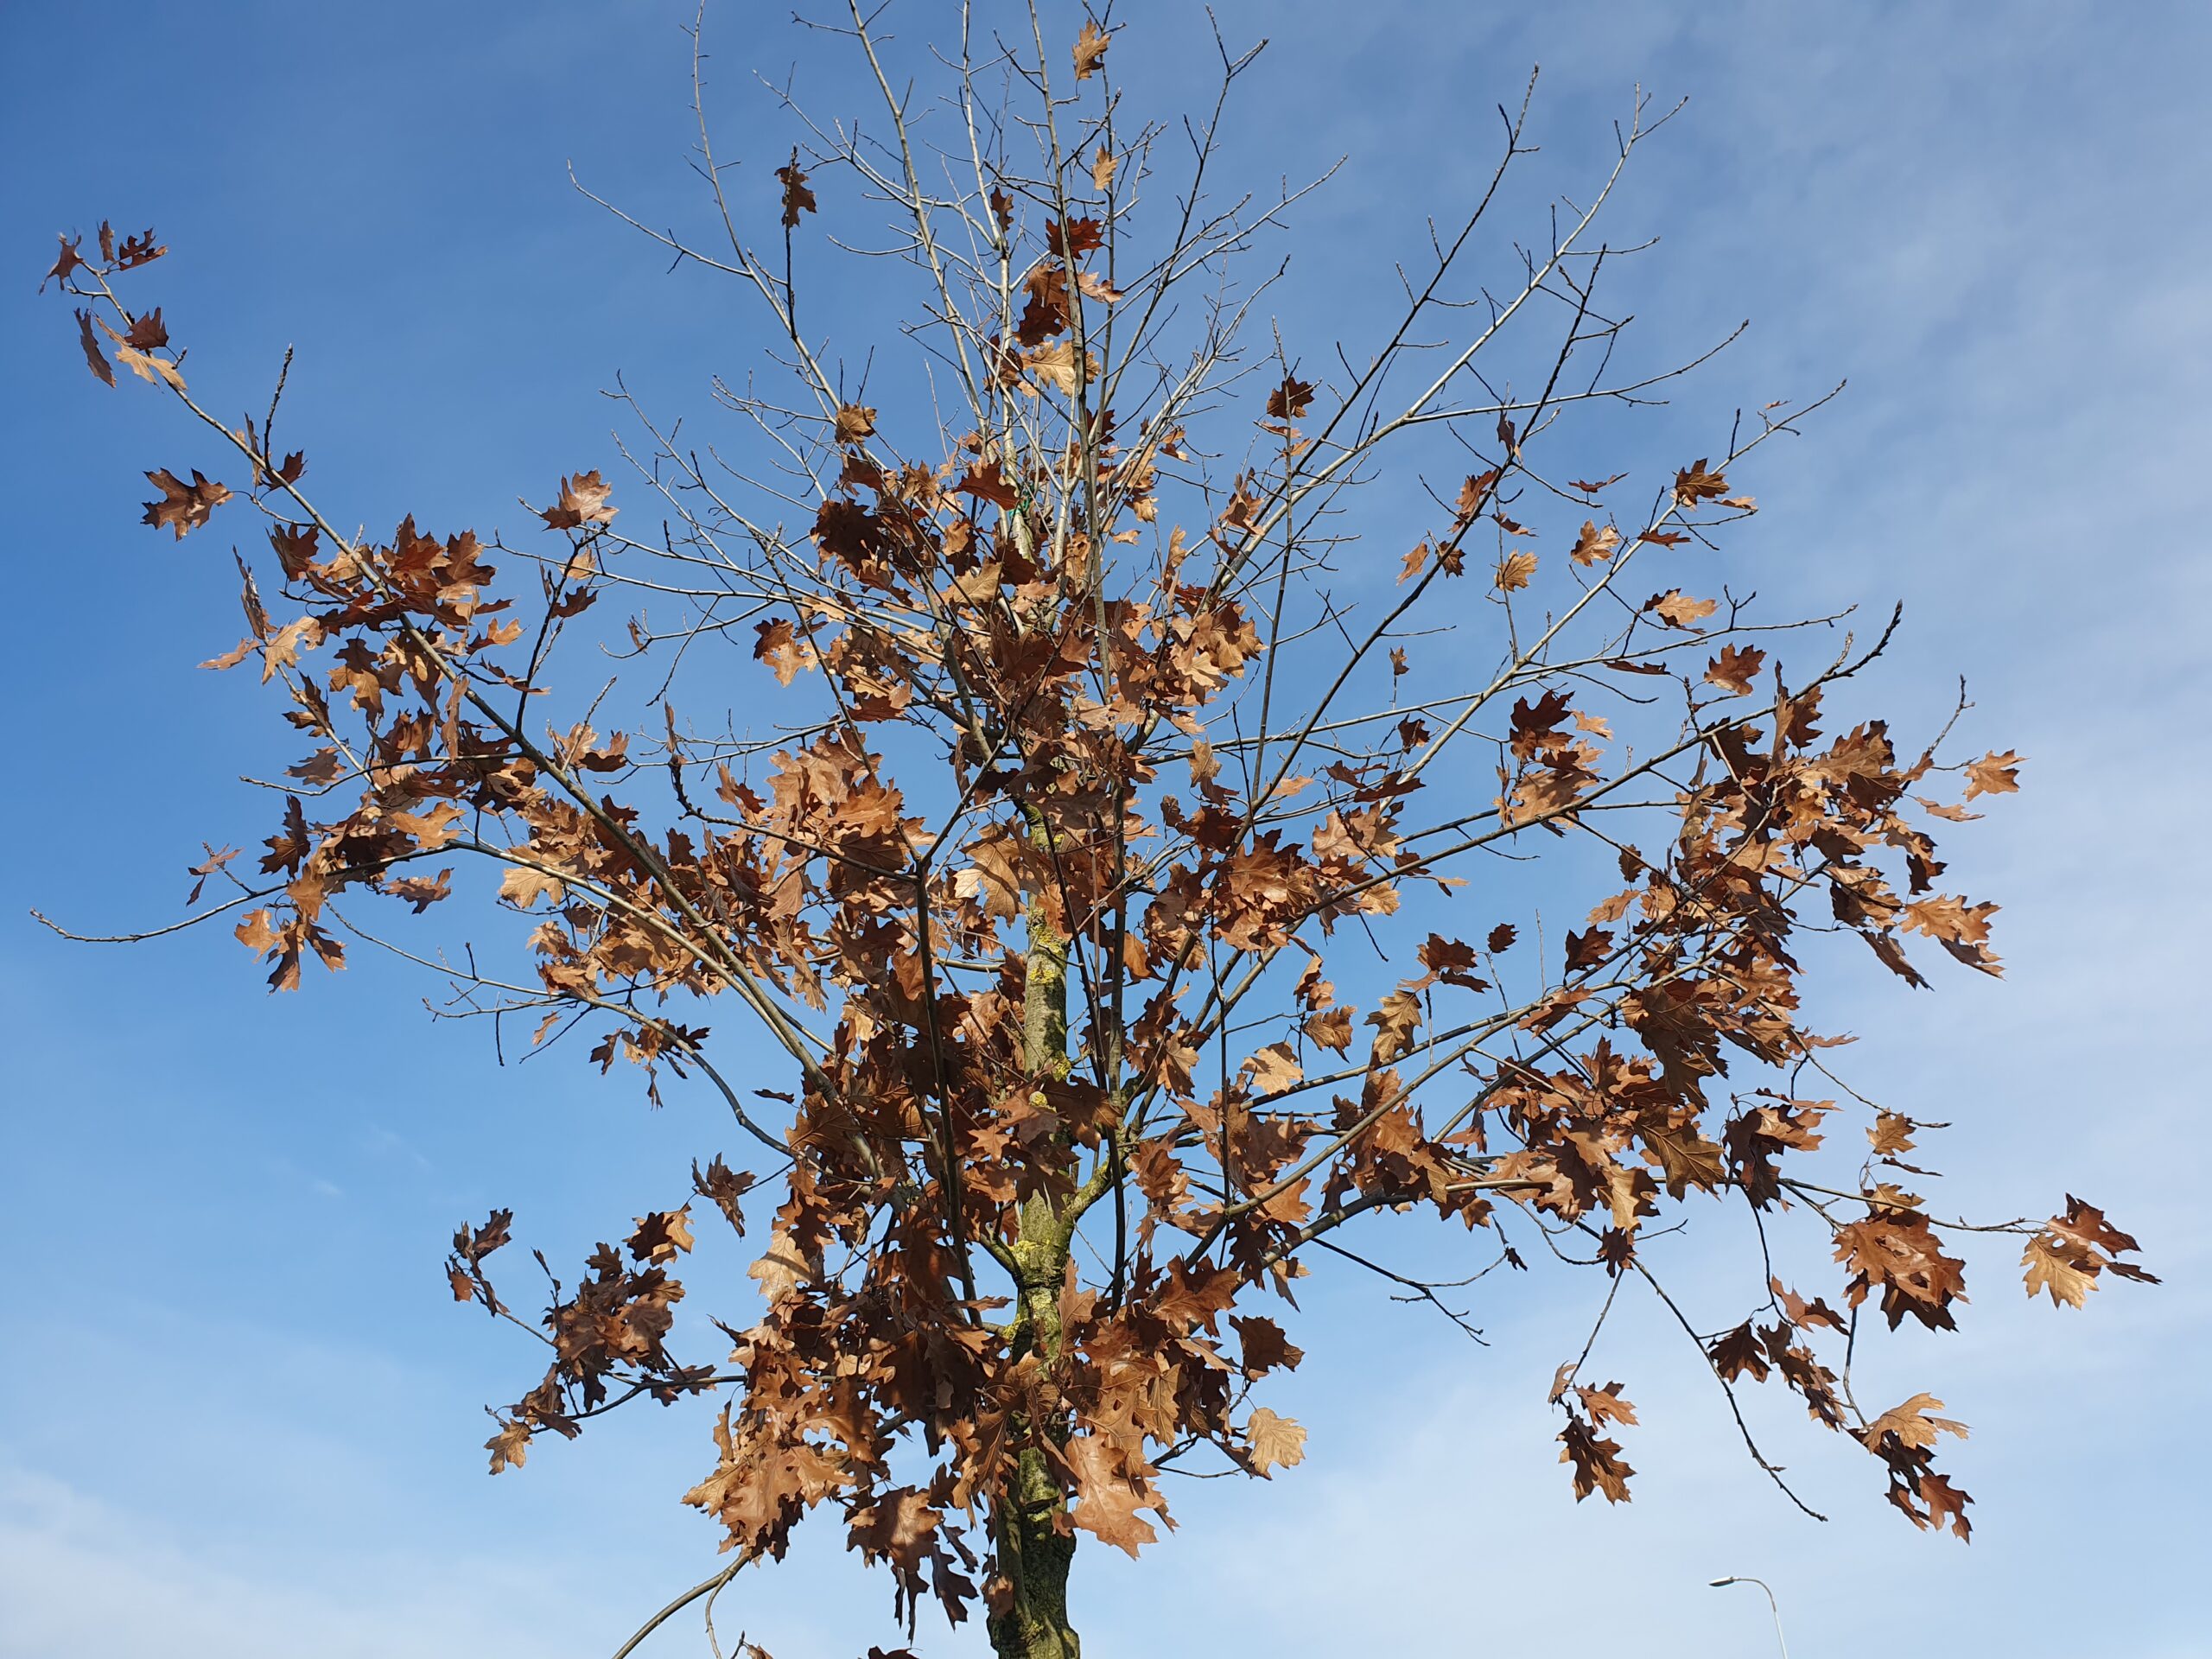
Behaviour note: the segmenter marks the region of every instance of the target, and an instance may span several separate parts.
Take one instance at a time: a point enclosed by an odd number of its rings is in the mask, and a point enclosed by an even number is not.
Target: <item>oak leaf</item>
[[[1305,1021],[1302,1028],[1307,1037],[1317,1044],[1341,1054],[1347,1052],[1352,1033],[1351,1009],[1345,1007],[1335,1007],[1313,1014]]]
[[[1673,491],[1674,499],[1678,505],[1689,506],[1703,500],[1716,499],[1726,494],[1727,486],[1723,475],[1708,471],[1707,460],[1700,459],[1688,467],[1678,471]]]
[[[1306,1431],[1294,1421],[1279,1416],[1267,1407],[1255,1408],[1246,1425],[1245,1465],[1252,1472],[1270,1478],[1273,1468],[1292,1466],[1303,1461]]]
[[[508,868],[503,875],[499,890],[500,897],[521,909],[530,909],[540,895],[549,897],[556,906],[565,896],[566,884],[556,875],[541,868],[517,865]]]
[[[73,238],[60,233],[58,258],[42,279],[40,290],[42,294],[48,282],[57,280],[66,283],[75,269],[85,266],[88,262],[83,259],[79,251],[82,241],[82,235]]]
[[[1280,1326],[1271,1319],[1256,1316],[1235,1316],[1230,1321],[1239,1335],[1243,1371],[1249,1376],[1256,1376],[1270,1370],[1295,1369],[1304,1357],[1302,1351],[1289,1343]]]
[[[768,1249],[747,1269],[747,1276],[757,1281],[772,1309],[796,1294],[800,1284],[817,1269],[787,1232],[779,1225],[772,1232]]]
[[[747,1172],[733,1172],[718,1153],[702,1173],[695,1159],[692,1167],[694,1192],[715,1203],[736,1233],[744,1233],[744,1221],[740,1202],[744,1193],[754,1185],[754,1178]]]
[[[1648,600],[1643,608],[1672,627],[1698,632],[1695,624],[1704,618],[1712,615],[1717,608],[1717,601],[1693,598],[1676,588]]]
[[[1922,1391],[1872,1421],[1861,1433],[1861,1440],[1870,1447],[1878,1447],[1885,1435],[1894,1435],[1904,1446],[1917,1449],[1931,1448],[1944,1433],[1964,1439],[1969,1432],[1963,1423],[1931,1414],[1942,1408],[1942,1401]]]
[[[146,473],[146,477],[164,493],[162,501],[145,503],[144,522],[150,526],[171,528],[180,541],[190,530],[207,524],[213,508],[232,499],[232,492],[221,483],[209,480],[195,467],[189,485],[184,483],[165,468]]]
[[[118,245],[108,223],[104,221],[99,229],[99,237],[103,259],[112,264],[118,270],[130,270],[162,257],[169,250],[164,245],[156,245],[151,228],[140,234],[127,236]]]
[[[1314,389],[1311,384],[1287,376],[1278,387],[1269,394],[1266,405],[1266,412],[1270,417],[1281,421],[1294,421],[1302,417],[1310,406]]]
[[[1054,386],[1066,396],[1074,397],[1082,380],[1096,374],[1097,365],[1095,354],[1088,354],[1080,371],[1072,341],[1063,340],[1034,349],[1024,356],[1024,371],[1027,379]],[[1024,390],[1031,390],[1025,380]]]
[[[1587,567],[1608,561],[1619,546],[1620,537],[1618,531],[1610,526],[1600,527],[1594,521],[1586,520],[1575,543],[1569,550],[1569,556],[1576,563]]]
[[[128,335],[118,334],[102,319],[98,325],[115,346],[116,359],[147,382],[162,381],[181,393],[187,390],[186,383],[175,363],[151,356],[139,346],[141,336],[164,344],[168,337],[157,316],[135,321]]]
[[[807,183],[807,175],[799,168],[795,153],[790,163],[775,170],[774,178],[783,187],[780,200],[782,226],[786,229],[796,227],[800,222],[801,212],[817,212],[816,196]]]
[[[673,1260],[681,1254],[690,1250],[694,1244],[688,1204],[677,1211],[652,1212],[635,1218],[635,1229],[626,1243],[634,1260],[658,1265]]]
[[[1103,57],[1111,44],[1109,35],[1099,29],[1095,21],[1086,18],[1073,48],[1073,60],[1075,76],[1077,81],[1086,79],[1101,70]]]
[[[1717,656],[1709,662],[1704,677],[1706,681],[1735,695],[1743,695],[1750,690],[1765,660],[1765,653],[1758,648],[1740,648],[1732,645],[1724,646]]]
[[[1370,1066],[1386,1065],[1414,1047],[1414,1036],[1421,1022],[1422,1010],[1419,996],[1403,988],[1389,994],[1364,1021],[1377,1029],[1371,1046]]]
[[[2089,1292],[2094,1288],[2095,1265],[2093,1258],[2077,1245],[2047,1230],[2029,1237],[2021,1257],[2027,1294],[2031,1298],[2047,1291],[2053,1304],[2084,1307]]]
[[[1278,1094],[1300,1081],[1305,1074],[1289,1042],[1278,1042],[1256,1052],[1243,1065],[1249,1075],[1255,1093],[1262,1096]]]
[[[1635,1427],[1637,1421],[1633,1407],[1619,1392],[1623,1385],[1617,1382],[1609,1382],[1601,1388],[1588,1386],[1577,1387],[1575,1392],[1591,1421],[1596,1425],[1615,1421]]]
[[[111,388],[116,384],[112,368],[103,353],[94,332],[94,319],[91,311],[79,309],[76,314],[79,326],[80,343],[89,367],[95,376]]]
[[[528,1445],[531,1437],[528,1427],[518,1421],[501,1421],[496,1433],[484,1444],[491,1454],[490,1471],[496,1475],[510,1466],[521,1467],[526,1463]]]
[[[606,505],[612,490],[596,469],[561,479],[556,505],[540,512],[548,528],[568,529],[609,523],[620,510]]]
[[[1072,1525],[1090,1531],[1135,1557],[1142,1545],[1157,1541],[1158,1534],[1149,1522],[1137,1517],[1138,1510],[1150,1508],[1166,1520],[1166,1503],[1147,1483],[1141,1487],[1118,1469],[1104,1441],[1094,1434],[1078,1434],[1067,1443],[1064,1454],[1075,1480],[1077,1501],[1068,1516]]]
[[[1559,1461],[1573,1465],[1572,1484],[1577,1502],[1586,1498],[1593,1491],[1601,1492],[1610,1503],[1629,1500],[1628,1478],[1635,1471],[1619,1455],[1621,1449],[1617,1441],[1599,1438],[1591,1427],[1578,1419],[1571,1419],[1558,1437],[1563,1446]]]
[[[1965,798],[1969,801],[1984,793],[2009,793],[2018,791],[2017,773],[2022,757],[2009,750],[2001,754],[1992,753],[1968,765],[1966,770],[1968,782]]]

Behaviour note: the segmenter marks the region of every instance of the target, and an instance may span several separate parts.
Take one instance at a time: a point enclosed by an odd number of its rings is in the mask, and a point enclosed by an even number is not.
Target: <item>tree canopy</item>
[[[2042,1222],[1952,1223],[1920,1192],[1925,1108],[1862,1097],[1802,995],[1834,934],[1916,988],[1930,958],[1995,975],[1991,902],[1947,890],[1936,837],[2018,786],[2018,754],[1954,751],[1958,710],[1907,739],[1866,707],[1853,677],[1892,645],[1897,621],[1767,614],[1707,579],[1710,549],[1756,539],[1758,452],[1819,405],[1770,404],[1699,441],[1657,479],[1609,467],[1585,416],[1641,409],[1719,343],[1654,375],[1619,372],[1603,211],[1664,113],[1638,101],[1608,174],[1502,259],[1491,239],[1500,186],[1529,156],[1529,99],[1503,111],[1491,190],[1439,235],[1395,315],[1347,318],[1342,343],[1270,334],[1259,239],[1304,194],[1215,200],[1207,179],[1252,54],[1222,51],[1217,101],[1185,120],[1149,116],[1113,75],[1111,29],[1027,11],[1005,39],[961,24],[927,107],[882,70],[874,21],[855,6],[845,27],[880,86],[881,138],[799,111],[772,217],[731,197],[701,93],[699,154],[720,241],[636,228],[741,286],[782,335],[772,365],[719,394],[741,436],[702,449],[632,397],[622,452],[553,468],[529,538],[399,522],[375,538],[341,527],[407,505],[327,502],[267,414],[232,424],[162,321],[155,233],[66,238],[52,270],[100,381],[124,367],[198,422],[199,454],[154,470],[145,522],[175,538],[253,518],[267,546],[237,560],[245,636],[213,666],[257,669],[302,747],[260,855],[213,847],[192,872],[191,918],[228,923],[282,990],[366,947],[408,955],[450,985],[448,1011],[490,1020],[716,1096],[731,1121],[728,1153],[677,1173],[528,1317],[510,1302],[512,1210],[461,1227],[448,1263],[452,1294],[544,1344],[487,1446],[495,1472],[631,1401],[713,1401],[713,1459],[684,1498],[721,1527],[737,1567],[772,1557],[817,1512],[889,1575],[899,1611],[980,1612],[1002,1655],[1074,1655],[1066,1582],[1080,1533],[1136,1554],[1170,1524],[1162,1471],[1205,1464],[1264,1478],[1301,1461],[1306,1431],[1268,1404],[1268,1376],[1300,1363],[1298,1284],[1311,1273],[1370,1274],[1458,1319],[1449,1292],[1491,1270],[1550,1276],[1603,1321],[1624,1284],[1662,1297],[1721,1391],[1773,1382],[1872,1455],[1890,1501],[1917,1526],[1968,1535],[1967,1499],[1936,1459],[1959,1426],[1930,1392],[1861,1405],[1850,1375],[1861,1322],[1953,1328],[1974,1232],[2013,1236],[2030,1293],[2076,1306],[2136,1243],[2076,1198]],[[1586,1370],[1589,1345],[1554,1377],[1560,1459],[1576,1496],[1629,1497],[1627,1385]],[[1752,1217],[1751,1304],[1694,1311],[1660,1282],[1645,1241],[1717,1204]],[[812,266],[858,257],[931,397],[882,396],[809,292]],[[711,1286],[719,1352],[676,1340],[683,1260],[707,1224],[753,1241],[753,1287]],[[1459,1230],[1467,1271],[1452,1286],[1382,1267],[1367,1243],[1416,1213]],[[1768,1229],[1809,1230],[1833,1257],[1826,1285],[1785,1283],[1764,1253]],[[1383,559],[1361,526],[1382,502],[1427,527]],[[816,229],[829,217],[893,227],[888,254]],[[773,1078],[730,1061],[764,1035],[783,1058]]]

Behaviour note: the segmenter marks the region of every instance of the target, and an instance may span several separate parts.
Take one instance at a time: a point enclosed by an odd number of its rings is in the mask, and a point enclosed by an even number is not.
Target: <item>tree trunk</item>
[[[1009,1585],[1009,1598],[1004,1610],[990,1616],[988,1632],[999,1659],[1079,1659],[1080,1641],[1069,1622],[1066,1593],[1075,1541],[1072,1533],[1062,1533],[1056,1523],[1064,1507],[1059,1489],[1041,1451],[1033,1447],[1021,1451],[1009,1489],[1001,1497],[993,1518],[1000,1567]]]
[[[1022,1449],[991,1516],[999,1566],[1007,1586],[1006,1604],[988,1618],[988,1634],[998,1659],[1079,1659],[1080,1640],[1069,1622],[1066,1592],[1076,1540],[1066,1526],[1064,1492],[1043,1449],[1033,1444]],[[1040,1193],[1024,1205],[1013,1251],[1017,1266],[1016,1351],[1033,1351],[1049,1362],[1061,1346],[1059,1298],[1071,1246],[1071,1224],[1049,1195]],[[1025,1062],[1033,1077],[1066,1071],[1068,945],[1037,904],[1029,909],[1024,1009]],[[1033,818],[1033,836],[1044,839],[1043,824]],[[1065,1433],[1057,1424],[1046,1424],[1046,1434]]]

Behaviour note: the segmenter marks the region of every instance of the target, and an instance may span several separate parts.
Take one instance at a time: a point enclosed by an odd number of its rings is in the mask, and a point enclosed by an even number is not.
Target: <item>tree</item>
[[[1891,642],[1698,595],[1695,558],[1756,512],[1739,480],[1806,411],[1771,406],[1649,487],[1573,456],[1586,411],[1637,407],[1657,381],[1618,375],[1598,217],[1656,118],[1639,104],[1611,173],[1491,293],[1464,270],[1525,145],[1528,100],[1507,115],[1493,182],[1358,356],[1247,344],[1267,283],[1236,277],[1294,196],[1215,205],[1204,192],[1243,58],[1229,55],[1187,162],[1168,156],[1180,130],[1127,116],[1103,23],[955,52],[949,104],[927,119],[898,92],[857,8],[849,36],[881,88],[888,144],[804,121],[768,213],[728,193],[701,104],[701,159],[727,245],[661,241],[746,285],[780,329],[792,391],[728,395],[758,441],[751,461],[698,454],[641,407],[633,480],[599,465],[561,477],[532,544],[399,527],[382,542],[349,537],[261,418],[232,429],[194,391],[136,270],[165,254],[151,236],[66,240],[54,268],[96,375],[124,365],[203,423],[233,484],[159,469],[147,520],[178,537],[247,508],[266,518],[270,558],[240,564],[248,636],[220,664],[258,663],[308,746],[257,874],[214,849],[193,873],[282,989],[383,935],[353,905],[378,894],[423,916],[466,893],[524,962],[391,940],[453,980],[455,1013],[528,1016],[543,1044],[584,1033],[594,1061],[701,1080],[730,1110],[734,1145],[594,1255],[533,1326],[492,1282],[512,1212],[461,1230],[449,1265],[454,1296],[541,1338],[548,1369],[499,1419],[493,1470],[630,1401],[717,1400],[715,1465],[686,1497],[723,1526],[737,1566],[779,1554],[802,1517],[826,1509],[893,1578],[899,1610],[980,1611],[1001,1655],[1074,1654],[1066,1586],[1080,1532],[1136,1553],[1167,1517],[1160,1472],[1207,1456],[1263,1478],[1302,1456],[1303,1431],[1265,1404],[1265,1378],[1302,1358],[1274,1304],[1316,1267],[1386,1273],[1366,1243],[1415,1211],[1481,1236],[1472,1270],[1585,1271],[1604,1313],[1625,1282],[1662,1290],[1647,1240],[1715,1201],[1745,1206],[1758,1306],[1684,1327],[1722,1389],[1774,1378],[1878,1459],[1900,1510],[1965,1536],[1967,1498],[1933,1461],[1949,1422],[1930,1394],[1862,1411],[1847,1363],[1870,1298],[1887,1324],[1950,1329],[1964,1284],[1956,1233],[1904,1185],[1924,1122],[1859,1102],[1799,1000],[1822,930],[1853,934],[1914,986],[1910,933],[1988,973],[1991,906],[1943,893],[1930,826],[2017,786],[2014,754],[1953,763],[1853,709],[1854,676]],[[888,202],[903,239],[879,284],[917,283],[908,347],[940,397],[880,397],[822,339],[808,285],[819,185],[833,216]],[[676,1266],[713,1217],[743,1233],[751,1214],[763,1311],[728,1305],[725,1361],[677,1351]],[[1568,1361],[1551,1389],[1574,1491],[1626,1498],[1625,1390]],[[2020,1224],[2028,1289],[2075,1306],[2134,1243],[2073,1198],[2048,1223]],[[606,692],[575,648],[619,600],[641,731],[600,731]],[[1834,1249],[1833,1301],[1765,1271],[1757,1239],[1808,1226]],[[787,1056],[789,1089],[752,1087],[696,1005],[715,998]],[[766,740],[681,711],[774,687],[793,723]],[[1351,528],[1413,512],[1427,530],[1377,574]],[[1419,505],[1444,441],[1471,458]],[[666,532],[617,528],[632,490]],[[1575,926],[1555,941],[1540,918],[1567,894]],[[1446,1306],[1438,1282],[1393,1274],[1396,1289]]]

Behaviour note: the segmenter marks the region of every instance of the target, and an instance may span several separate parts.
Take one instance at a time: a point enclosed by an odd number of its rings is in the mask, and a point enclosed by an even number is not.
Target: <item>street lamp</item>
[[[1788,1650],[1777,1601],[1771,1588],[1757,1577],[1733,1575],[1709,1580],[1709,1587],[1718,1588],[1739,1584],[1755,1585],[1765,1593],[1774,1618],[1778,1644],[1783,1659],[1788,1659]]]

